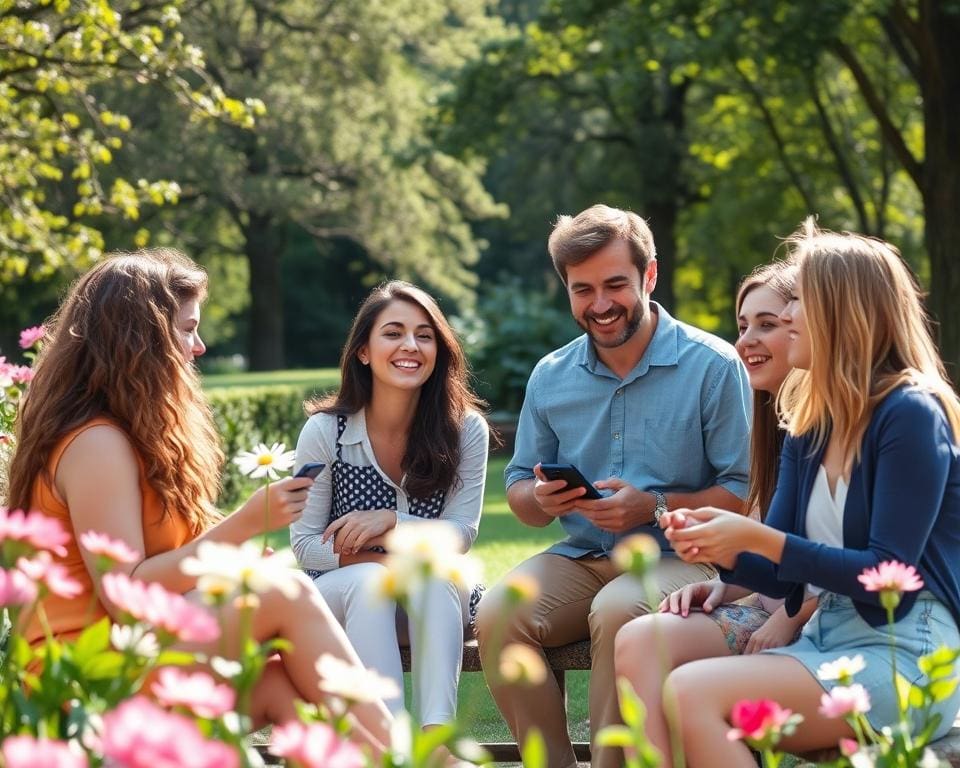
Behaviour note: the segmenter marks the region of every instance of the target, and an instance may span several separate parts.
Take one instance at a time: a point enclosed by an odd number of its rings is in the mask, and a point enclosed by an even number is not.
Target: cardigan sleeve
[[[802,448],[803,440],[788,436],[784,441],[781,451],[776,489],[765,518],[765,524],[789,534],[795,528],[797,516],[797,497],[799,464],[797,457]],[[775,598],[786,598],[799,587],[802,602],[803,584],[788,583],[783,581],[776,564],[761,556],[751,553],[742,553],[738,557],[732,570],[718,568],[719,574],[723,582],[737,584]]]
[[[301,567],[316,570],[327,571],[339,568],[339,555],[334,552],[332,538],[323,544],[322,535],[329,523],[332,500],[332,469],[336,454],[336,418],[325,414],[316,414],[308,419],[301,432],[297,443],[295,464],[298,468],[308,462],[320,461],[327,465],[309,489],[306,507],[300,518],[292,523],[290,529],[291,546]]]
[[[940,404],[932,394],[913,388],[893,392],[888,407],[879,406],[875,425],[871,424],[864,439],[861,458],[864,483],[872,483],[872,487],[851,488],[848,494],[848,510],[851,492],[862,495],[869,526],[866,548],[834,547],[809,541],[800,532],[788,533],[779,568],[780,580],[809,583],[869,605],[880,606],[879,593],[866,591],[857,578],[866,569],[888,560],[918,565],[942,506],[952,459],[952,432]],[[897,613],[908,611],[915,595],[907,595]]]

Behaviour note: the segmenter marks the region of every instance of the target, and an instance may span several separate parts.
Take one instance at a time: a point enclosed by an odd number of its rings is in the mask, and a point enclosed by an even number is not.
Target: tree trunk
[[[653,297],[671,314],[675,313],[674,277],[676,261],[676,237],[677,203],[673,201],[656,201],[648,203],[645,207],[645,214],[649,221],[657,251],[658,273],[657,285]]]
[[[939,324],[939,343],[942,356],[955,383],[960,372],[960,238],[960,109],[958,105],[960,90],[960,11],[945,8],[935,0],[925,0],[922,4],[921,21],[923,32],[931,44],[931,56],[925,57],[925,70],[922,75],[924,115],[925,151],[921,189],[925,214],[925,240],[930,261],[931,285],[929,308]]]
[[[248,350],[250,357],[249,366],[251,370],[260,371],[285,368],[283,301],[281,273],[281,259],[285,239],[281,227],[268,215],[250,213],[243,229],[245,239],[244,248],[249,267],[249,285],[251,300],[249,318]]]

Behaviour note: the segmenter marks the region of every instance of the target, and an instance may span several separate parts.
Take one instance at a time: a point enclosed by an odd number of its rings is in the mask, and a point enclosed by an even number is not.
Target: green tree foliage
[[[104,244],[95,217],[113,215],[136,220],[144,203],[158,205],[177,201],[179,189],[175,182],[116,176],[107,181],[102,171],[123,147],[132,119],[107,107],[103,95],[124,82],[141,86],[161,82],[195,115],[218,115],[237,125],[251,126],[258,102],[240,102],[206,81],[202,51],[187,41],[181,29],[180,1],[118,0],[1,0],[0,11],[0,280],[7,281],[28,273],[40,278],[68,265],[82,265],[99,256]]]
[[[482,162],[458,160],[436,149],[428,130],[444,77],[475,52],[491,21],[481,0],[400,0],[375,4],[360,0],[316,3],[311,0],[212,0],[198,5],[188,18],[189,28],[208,52],[210,72],[226,91],[259,94],[268,110],[251,133],[224,126],[185,124],[165,107],[143,140],[163,149],[155,160],[165,174],[176,173],[190,206],[163,215],[162,226],[173,226],[203,251],[215,235],[217,251],[232,251],[247,260],[250,283],[249,346],[251,368],[281,368],[285,361],[283,262],[293,250],[302,251],[302,232],[317,241],[314,260],[349,253],[349,248],[327,246],[347,242],[362,249],[384,272],[421,281],[438,293],[469,302],[477,282],[472,270],[481,248],[470,227],[470,221],[503,213],[481,186]],[[307,265],[298,278],[308,284],[322,276]],[[332,287],[317,284],[315,301]],[[136,111],[148,112],[154,104],[140,104]],[[311,333],[325,333],[328,329],[312,327]]]

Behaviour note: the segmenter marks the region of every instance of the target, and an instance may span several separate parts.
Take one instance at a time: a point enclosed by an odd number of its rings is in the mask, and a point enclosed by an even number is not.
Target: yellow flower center
[[[272,454],[263,454],[258,457],[257,462],[259,466],[270,466],[273,462],[273,458]]]

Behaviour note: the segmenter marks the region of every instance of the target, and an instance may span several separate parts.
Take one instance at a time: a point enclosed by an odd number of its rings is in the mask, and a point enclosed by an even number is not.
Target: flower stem
[[[270,482],[269,475],[265,480],[265,517],[263,531],[263,536],[262,555],[266,556],[268,549],[268,537],[270,525],[269,526],[270,518],[269,512],[270,498],[269,494]]]

